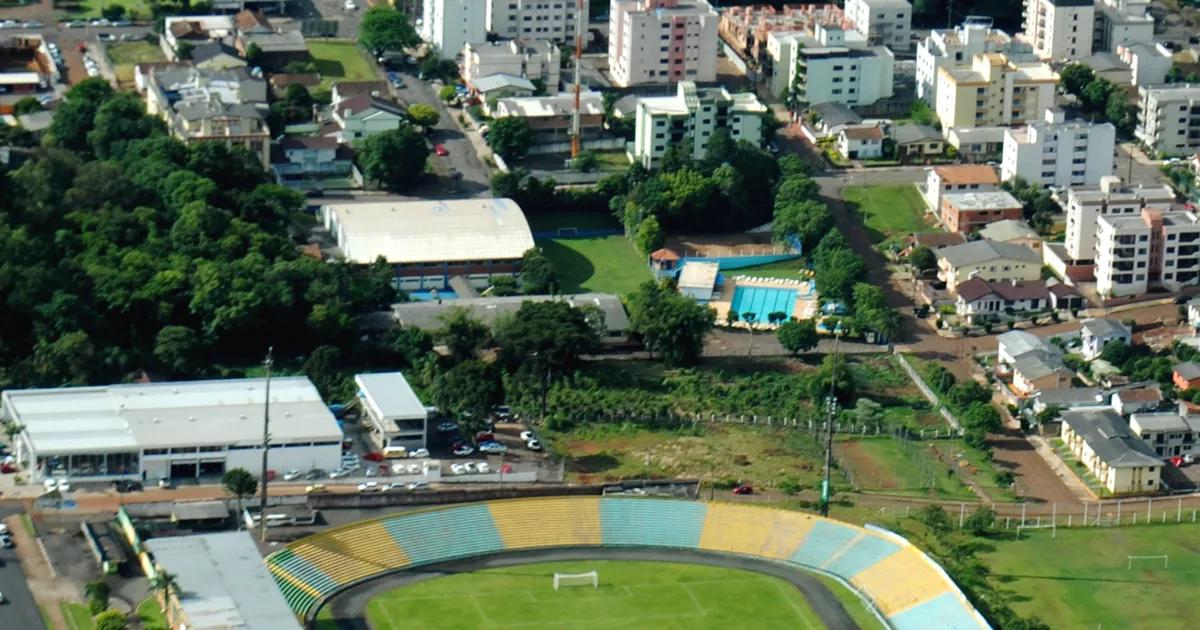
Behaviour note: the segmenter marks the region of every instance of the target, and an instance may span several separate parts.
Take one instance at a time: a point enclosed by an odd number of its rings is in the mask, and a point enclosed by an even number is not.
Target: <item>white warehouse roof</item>
[[[208,445],[256,445],[261,443],[265,379],[256,378],[41,389],[3,391],[5,412],[24,427],[38,455],[135,451],[144,448],[163,448]],[[313,384],[305,377],[282,377],[271,379],[271,430],[273,443],[288,443],[341,440],[341,430]]]
[[[322,208],[325,225],[334,233],[346,259],[354,263],[369,264],[381,256],[390,263],[433,263],[484,260],[504,260],[517,259],[534,246],[532,234],[523,211],[512,199],[473,199],[370,202],[327,205]]]
[[[419,399],[401,372],[361,374],[355,375],[355,381],[358,386],[360,398],[382,418],[423,419],[427,417],[426,407]]]

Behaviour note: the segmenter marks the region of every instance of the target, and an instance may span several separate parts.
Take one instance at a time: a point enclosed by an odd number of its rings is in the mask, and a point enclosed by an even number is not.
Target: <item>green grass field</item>
[[[373,64],[353,41],[317,40],[306,40],[312,58],[322,79],[320,89],[329,90],[333,83],[341,81],[363,81],[378,80],[379,76]]]
[[[930,446],[936,446],[936,442],[907,441],[888,437],[837,441],[835,451],[842,462],[849,467],[855,483],[862,491],[956,499],[972,500],[976,498],[957,476],[947,475],[948,465],[938,460]]]
[[[69,19],[93,18],[99,18],[103,8],[116,5],[120,5],[126,8],[125,19],[138,19],[145,20],[151,18],[150,2],[146,0],[77,0],[75,5],[60,12]]]
[[[415,584],[379,596],[369,602],[365,613],[372,629],[466,628],[686,628],[690,630],[743,627],[750,618],[755,628],[821,628],[825,627],[799,591],[783,580],[757,573],[698,565],[646,562],[577,561],[514,566],[440,578]],[[574,573],[598,570],[601,587],[581,586],[552,590],[554,572]]]
[[[86,606],[72,602],[64,601],[60,603],[60,610],[70,630],[90,630],[95,627],[90,612]]]
[[[1021,541],[998,541],[995,551],[981,558],[990,569],[1000,589],[1013,592],[1020,601],[1013,606],[1023,616],[1036,616],[1052,628],[1190,628],[1195,621],[1197,599],[1200,595],[1200,533],[1196,524],[1184,524],[1118,528],[1058,529],[1055,539],[1048,530],[1023,533]],[[1132,570],[1127,570],[1127,555],[1169,555],[1169,568],[1163,569],[1161,561],[1139,561]]]
[[[842,192],[843,198],[860,216],[874,239],[878,242],[919,231],[927,227],[923,221],[924,203],[914,186],[910,185],[864,187],[856,186],[844,188]]]
[[[554,265],[563,294],[591,291],[624,294],[634,291],[642,283],[652,278],[646,263],[637,253],[632,243],[623,236],[618,235],[601,238],[541,240],[537,243]]]
[[[127,42],[109,45],[106,50],[113,64],[115,73],[120,83],[132,83],[134,79],[134,66],[139,63],[162,61],[166,59],[162,50],[156,43],[146,42]]]
[[[750,276],[802,280],[810,278],[802,272],[808,269],[805,260],[800,258],[729,271],[726,275],[735,275],[742,274]]]

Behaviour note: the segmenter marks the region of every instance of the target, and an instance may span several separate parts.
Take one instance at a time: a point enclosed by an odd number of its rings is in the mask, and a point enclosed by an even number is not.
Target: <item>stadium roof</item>
[[[24,428],[38,454],[132,452],[144,448],[209,445],[256,445],[261,443],[265,379],[218,380],[3,391],[4,406]],[[278,377],[271,382],[272,441],[278,443],[341,440],[341,431],[313,384],[305,377]]]
[[[179,587],[179,602],[190,628],[198,630],[236,628],[269,628],[273,630],[300,630],[300,626],[265,565],[263,559],[248,532],[228,532],[190,536],[155,538],[144,543],[162,569],[176,576]]]
[[[423,419],[427,417],[426,407],[419,399],[401,372],[359,374],[354,377],[359,389],[358,396],[382,418]]]
[[[337,228],[338,241],[347,261],[365,264],[373,263],[380,256],[394,264],[518,259],[535,244],[524,213],[513,200],[501,198],[473,199],[397,201],[336,204],[325,206]]]

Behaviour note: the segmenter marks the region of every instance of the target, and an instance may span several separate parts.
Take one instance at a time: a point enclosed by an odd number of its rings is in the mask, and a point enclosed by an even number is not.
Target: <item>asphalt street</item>
[[[43,629],[45,626],[28,586],[19,561],[13,549],[0,549],[0,593],[3,593],[4,603],[0,605],[0,628],[9,629]],[[21,509],[9,508],[0,508],[0,519],[19,513]]]
[[[448,155],[444,157],[431,156],[430,160],[442,160],[451,168],[455,169],[463,175],[455,195],[486,196],[490,190],[490,171],[480,160],[475,146],[456,121],[462,110],[450,109],[437,97],[435,88],[427,82],[421,81],[414,75],[407,73],[400,73],[404,87],[394,90],[395,96],[406,104],[424,103],[435,107],[441,116],[432,134],[431,140],[434,145],[441,144],[447,149]]]

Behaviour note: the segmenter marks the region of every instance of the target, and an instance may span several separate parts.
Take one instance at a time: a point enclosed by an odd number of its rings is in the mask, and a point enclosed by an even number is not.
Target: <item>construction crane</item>
[[[578,159],[581,149],[581,68],[583,45],[583,38],[586,32],[586,8],[585,0],[577,0],[574,70],[573,84],[574,88],[574,105],[571,126],[571,160]]]

